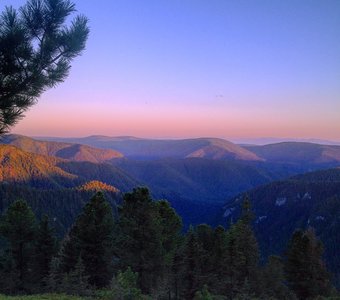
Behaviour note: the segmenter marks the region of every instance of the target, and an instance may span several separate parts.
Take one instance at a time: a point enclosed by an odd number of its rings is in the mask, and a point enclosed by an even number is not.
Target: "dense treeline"
[[[76,188],[62,189],[38,189],[27,186],[23,186],[11,184],[0,184],[0,214],[4,213],[8,207],[18,199],[24,199],[32,209],[38,219],[40,219],[46,214],[49,218],[56,232],[56,235],[60,238],[64,236],[82,210],[84,206],[88,201],[96,190],[103,190],[105,194],[105,198],[109,202],[113,209],[115,215],[117,203],[122,202],[122,197],[121,193],[114,191],[113,187],[105,185],[100,182],[92,181],[84,185]]]
[[[12,203],[2,216],[0,228],[1,239],[0,284],[0,292],[7,294],[63,293],[101,299],[285,299],[318,299],[334,296],[336,291],[331,284],[331,279],[322,260],[322,246],[311,228],[306,231],[296,230],[290,240],[284,257],[270,256],[265,266],[258,265],[260,255],[257,242],[250,224],[254,218],[248,198],[244,199],[241,217],[236,223],[230,225],[227,230],[221,226],[213,228],[205,224],[190,228],[186,234],[182,234],[182,223],[180,218],[167,201],[153,201],[147,188],[138,188],[126,194],[118,211],[118,216],[114,216],[111,206],[102,192],[97,192],[86,205],[62,241],[57,241],[54,230],[48,217],[44,216],[38,221],[28,204],[21,200]]]

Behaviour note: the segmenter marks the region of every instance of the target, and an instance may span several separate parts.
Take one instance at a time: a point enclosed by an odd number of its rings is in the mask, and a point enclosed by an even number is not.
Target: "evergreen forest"
[[[28,204],[23,200],[14,201],[3,214],[0,222],[1,245],[0,272],[0,288],[3,295],[20,296],[25,295],[29,299],[72,299],[220,299],[337,299],[337,291],[332,284],[332,276],[327,270],[323,261],[323,245],[316,237],[312,227],[305,230],[296,229],[290,239],[282,256],[270,256],[266,262],[262,262],[257,240],[252,228],[252,224],[255,218],[248,197],[244,196],[240,218],[226,227],[220,226],[213,228],[206,224],[192,226],[184,233],[181,219],[166,200],[153,200],[148,189],[141,186],[124,195],[116,213],[102,191],[96,191],[85,205],[73,224],[62,238],[58,237],[52,221],[44,214],[38,219]]]

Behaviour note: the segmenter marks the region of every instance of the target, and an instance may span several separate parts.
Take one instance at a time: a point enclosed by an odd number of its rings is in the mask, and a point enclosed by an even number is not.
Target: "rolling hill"
[[[88,162],[83,162],[71,161],[50,156],[41,155],[23,151],[15,146],[7,145],[0,145],[0,182],[14,183],[22,185],[26,185],[37,188],[54,189],[69,187],[74,187],[92,180],[98,180],[114,186],[123,191],[127,191],[138,185],[137,181],[120,169],[112,165],[106,164],[100,164]]]
[[[49,156],[53,156],[70,160],[75,161],[89,161],[95,163],[101,163],[109,161],[117,158],[121,158],[124,156],[117,151],[109,149],[103,149],[95,148],[85,145],[68,143],[45,141],[41,141],[30,138],[25,136],[17,135],[4,135],[0,140],[1,143],[15,146],[27,152]]]
[[[268,162],[277,162],[307,164],[314,164],[325,165],[340,164],[340,146],[332,145],[323,145],[311,143],[301,142],[283,142],[281,143],[272,144],[261,146],[250,146],[244,145],[243,147],[254,153],[263,159]]]
[[[59,189],[75,187],[96,180],[114,186],[122,192],[130,191],[133,187],[142,185],[148,186],[156,199],[164,198],[170,201],[182,216],[186,225],[192,223],[209,222],[211,217],[215,215],[226,197],[230,197],[255,186],[269,182],[276,178],[269,172],[260,168],[256,165],[249,165],[245,162],[220,160],[214,160],[199,158],[150,160],[138,161],[124,159],[111,161],[111,164],[105,163],[94,163],[86,161],[72,161],[55,157],[42,155],[26,152],[11,145],[0,145],[0,182],[13,183],[41,189]]]
[[[286,180],[273,182],[268,184],[251,190],[247,192],[251,200],[256,217],[254,224],[255,231],[260,243],[264,256],[274,253],[282,254],[291,235],[296,228],[306,228],[310,226],[314,228],[318,236],[323,242],[325,246],[325,257],[329,267],[338,277],[340,281],[340,255],[339,251],[340,239],[340,168],[333,168],[335,169],[323,170],[309,173],[292,177]],[[243,196],[239,195],[228,202],[223,209],[224,217],[223,223],[238,219],[240,211],[241,200]]]
[[[263,161],[257,155],[248,150],[230,142],[222,139],[212,138],[183,139],[181,140],[166,140],[144,139],[132,137],[116,137],[94,136],[82,138],[42,138],[51,141],[56,141],[82,144],[105,149],[114,149],[124,154],[127,158],[145,160],[167,158],[183,158],[196,157],[214,159],[239,160],[246,161]]]

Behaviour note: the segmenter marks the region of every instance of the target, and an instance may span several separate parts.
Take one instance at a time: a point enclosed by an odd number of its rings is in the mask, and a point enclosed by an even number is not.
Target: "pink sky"
[[[12,132],[33,136],[85,136],[95,134],[115,136],[122,135],[162,138],[200,137],[205,136],[228,138],[278,137],[283,138],[312,138],[340,140],[340,58],[339,19],[340,1],[193,1],[158,1],[103,0],[99,6],[95,2],[75,0],[77,10],[89,17],[91,30],[86,49],[81,57],[75,59],[69,76],[64,83],[45,93],[38,102],[14,128]],[[0,9],[9,4],[19,7],[25,0],[5,0],[0,2]]]

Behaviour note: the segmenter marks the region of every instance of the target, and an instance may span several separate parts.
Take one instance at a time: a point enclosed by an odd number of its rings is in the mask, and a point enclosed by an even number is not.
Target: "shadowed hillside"
[[[252,203],[256,217],[254,225],[264,256],[275,253],[282,253],[287,242],[293,232],[297,228],[303,228],[313,227],[318,235],[325,245],[325,256],[331,270],[336,273],[340,281],[340,258],[339,251],[340,239],[339,235],[340,227],[340,168],[323,170],[292,177],[286,180],[274,182],[251,190],[247,192]],[[239,218],[242,194],[232,199],[223,209],[224,216],[223,224]]]

